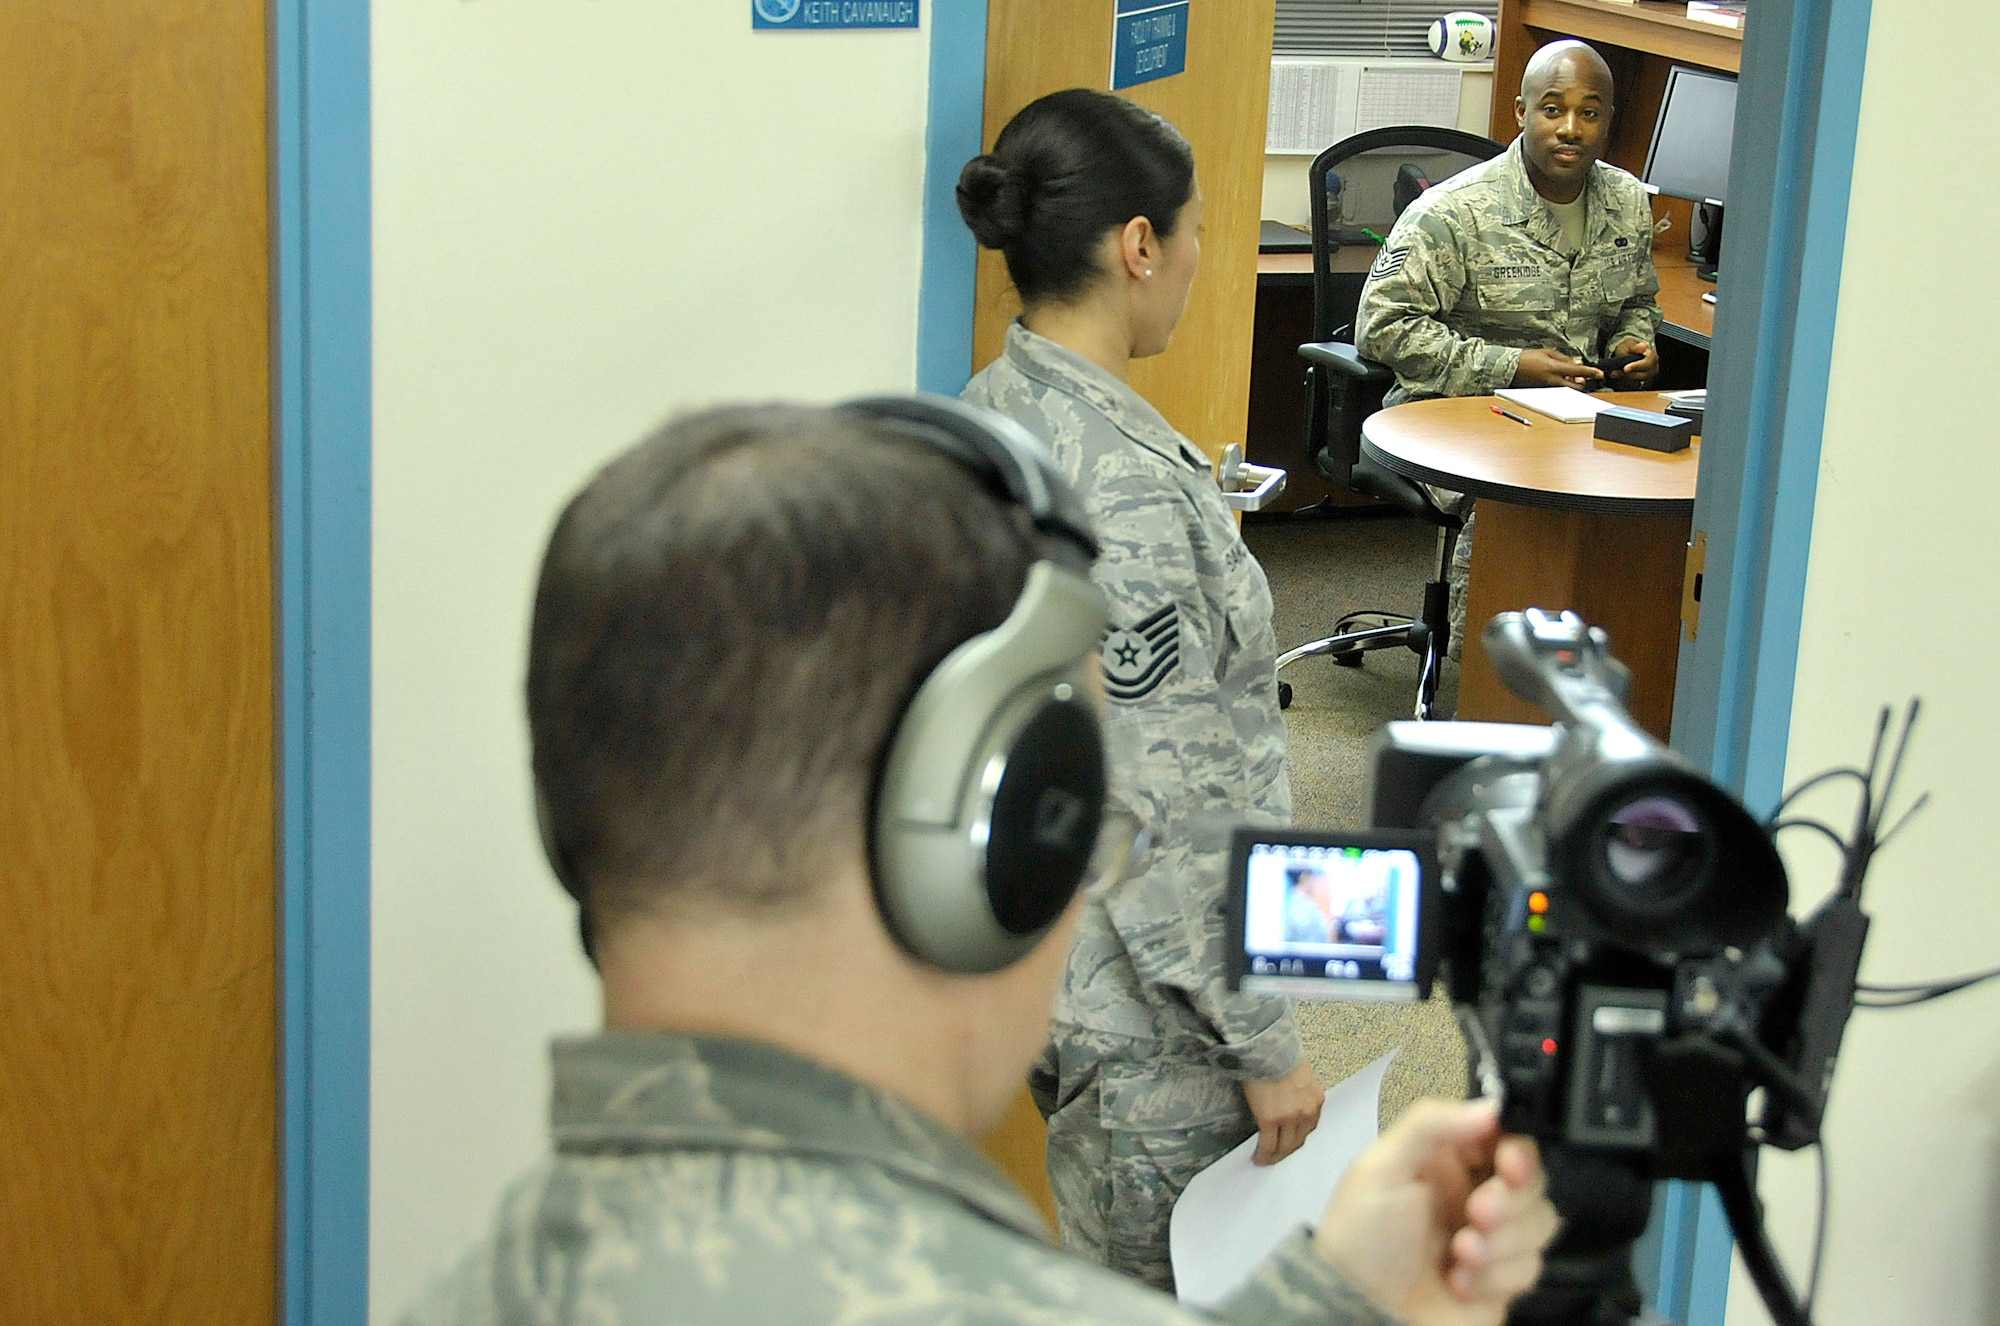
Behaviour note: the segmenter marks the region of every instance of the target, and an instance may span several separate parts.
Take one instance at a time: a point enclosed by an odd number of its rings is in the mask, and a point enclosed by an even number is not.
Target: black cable
[[[1839,778],[1853,778],[1865,788],[1867,784],[1864,774],[1860,769],[1848,767],[1827,770],[1808,778],[1785,793],[1778,805],[1773,811],[1771,818],[1774,822],[1797,799],[1814,788]]]
[[[1864,993],[1890,995],[1915,994],[1937,991],[1962,989],[1975,984],[2000,977],[2000,966],[1958,977],[1923,982],[1882,984],[1864,983],[1857,984],[1857,990]]]
[[[1854,1005],[1859,1008],[1880,1009],[1892,1009],[1905,1008],[1927,1003],[1993,979],[2000,973],[1989,973],[1983,976],[1927,989],[1867,997],[1857,994]]]
[[[1837,894],[1860,902],[1863,883],[1874,856],[1886,840],[1881,831],[1882,820],[1894,795],[1920,709],[1920,700],[1913,697],[1906,709],[1903,722],[1888,757],[1888,763],[1878,794],[1875,783],[1891,722],[1891,710],[1886,706],[1881,710],[1867,772],[1867,787],[1862,799],[1852,846]],[[1924,801],[1920,797],[1918,803],[1896,823],[1895,829],[1900,829]]]
[[[1744,1056],[1746,1067],[1758,1083],[1816,1133],[1822,1121],[1822,1107],[1812,1086],[1801,1078],[1782,1060],[1751,1036],[1733,1028],[1723,1027],[1714,1034],[1716,1042]]]
[[[1870,829],[1879,829],[1881,815],[1885,814],[1888,806],[1893,797],[1896,784],[1901,772],[1910,739],[1920,711],[1920,698],[1913,697],[1907,707],[1903,724],[1892,755],[1880,798],[1876,815],[1870,825]],[[1888,712],[1885,705],[1884,718],[1886,722]]]
[[[1818,1203],[1816,1216],[1813,1252],[1802,1309],[1807,1319],[1811,1316],[1819,1287],[1829,1221],[1830,1199],[1830,1166],[1823,1134],[1816,1141],[1814,1146],[1818,1179]]]
[[[1840,852],[1844,864],[1849,852],[1848,842],[1839,835],[1838,831],[1820,820],[1808,818],[1792,818],[1772,821],[1766,827],[1769,834],[1774,835],[1786,829],[1797,828],[1808,828],[1819,832],[1831,841]]]
[[[1713,1181],[1747,1270],[1776,1326],[1811,1326],[1809,1317],[1790,1284],[1772,1246],[1764,1225],[1762,1208],[1749,1175],[1748,1156],[1729,1159],[1715,1167]]]
[[[1888,830],[1881,835],[1876,844],[1877,851],[1883,848],[1895,838],[1908,823],[1928,802],[1930,793],[1925,792],[1906,810]]]

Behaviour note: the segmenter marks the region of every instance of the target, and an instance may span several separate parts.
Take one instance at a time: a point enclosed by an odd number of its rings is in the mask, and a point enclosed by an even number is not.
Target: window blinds
[[[1448,12],[1465,11],[1483,14],[1497,22],[1498,0],[1337,0],[1277,0],[1274,54],[1296,56],[1428,57],[1427,34],[1431,23]]]

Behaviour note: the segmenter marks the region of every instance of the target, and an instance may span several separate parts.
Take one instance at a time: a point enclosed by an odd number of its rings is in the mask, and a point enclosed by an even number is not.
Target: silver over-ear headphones
[[[1036,946],[1082,885],[1097,844],[1106,795],[1104,755],[1089,670],[1107,625],[1106,602],[1086,574],[1098,548],[1079,503],[1043,445],[1013,420],[949,397],[863,399],[843,407],[867,416],[877,427],[933,446],[968,469],[995,498],[1022,506],[1043,538],[1043,551],[1005,621],[957,646],[919,685],[886,747],[872,808],[870,855],[875,890],[888,928],[911,954],[948,971],[977,974],[1003,968]]]
[[[944,396],[861,399],[840,407],[865,417],[878,429],[932,447],[966,469],[995,499],[1023,508],[1042,539],[1042,551],[1005,621],[957,646],[920,682],[890,737],[878,770],[869,824],[870,868],[878,903],[889,930],[911,955],[952,973],[997,971],[1033,949],[1069,906],[1093,861],[1106,804],[1105,763],[1090,668],[1109,622],[1103,596],[1087,577],[1099,549],[1081,506],[1044,446],[1012,419]],[[537,819],[543,846],[560,883],[582,904],[588,895],[556,832],[546,799],[537,787]],[[595,960],[588,908],[580,906],[579,925],[584,948]]]

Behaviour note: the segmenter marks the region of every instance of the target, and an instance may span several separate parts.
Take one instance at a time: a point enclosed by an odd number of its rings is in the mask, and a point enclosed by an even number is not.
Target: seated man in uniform
[[[561,515],[540,574],[529,649],[528,704],[543,835],[558,876],[577,895],[603,986],[604,1031],[554,1046],[553,1159],[512,1187],[489,1237],[405,1319],[412,1326],[641,1326],[648,1323],[1194,1323],[1200,1319],[1157,1291],[1051,1246],[1038,1212],[973,1146],[1015,1099],[1044,1040],[1079,907],[1080,861],[1097,834],[1097,805],[1064,792],[1002,821],[1017,763],[1029,786],[1103,788],[1092,691],[1104,607],[1085,576],[1095,545],[1045,451],[1018,428],[1008,444],[1022,483],[892,413],[926,408],[904,401],[843,410],[772,407],[715,411],[673,423],[605,467]],[[1493,1323],[1536,1275],[1555,1220],[1533,1144],[1501,1136],[1489,1106],[1429,1102],[1414,1108],[1353,1165],[1316,1228],[1296,1230],[1219,1310],[1225,1321],[1366,1326]],[[903,763],[933,733],[1016,733],[988,815],[972,833],[982,863],[996,841],[1028,855],[1026,869],[910,870],[893,851],[925,797],[982,782]],[[918,918],[927,898],[966,898],[1011,922],[997,959],[963,958],[964,911]],[[1024,718],[990,685],[1000,659],[1016,659],[1043,717]],[[936,407],[985,439],[1014,425],[956,402]],[[1058,891],[1029,845],[1073,866]],[[966,718],[990,703],[1022,722]]]
[[[1356,321],[1355,348],[1396,372],[1385,405],[1426,397],[1488,394],[1502,387],[1592,386],[1606,377],[1592,362],[1629,353],[1640,357],[1604,384],[1633,390],[1646,384],[1659,370],[1654,335],[1661,316],[1651,252],[1653,220],[1645,187],[1629,173],[1600,161],[1615,111],[1613,78],[1602,57],[1581,41],[1561,41],[1540,48],[1530,60],[1514,107],[1521,134],[1504,153],[1446,180],[1414,200],[1396,223],[1363,288]],[[1452,651],[1457,654],[1463,632],[1463,594],[1471,547],[1471,499],[1439,491],[1439,503],[1467,518],[1452,573]]]

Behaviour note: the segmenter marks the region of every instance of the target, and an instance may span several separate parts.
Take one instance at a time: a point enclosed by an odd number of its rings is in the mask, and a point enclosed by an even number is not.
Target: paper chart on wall
[[[1301,1225],[1317,1223],[1338,1181],[1352,1161],[1377,1137],[1382,1082],[1397,1051],[1391,1051],[1327,1091],[1319,1123],[1299,1150],[1274,1166],[1257,1167],[1252,1162],[1258,1139],[1253,1137],[1194,1177],[1176,1204],[1170,1223],[1171,1258],[1179,1297],[1194,1307],[1212,1307],[1234,1290],[1269,1252]]]
[[[1312,154],[1355,133],[1354,104],[1362,67],[1350,62],[1281,59],[1272,61],[1266,153]]]
[[[1457,125],[1462,71],[1449,68],[1368,67],[1362,70],[1356,101],[1354,132],[1391,126],[1418,125],[1453,127]]]
[[[1272,61],[1266,149],[1267,154],[1314,154],[1361,131],[1395,125],[1430,125],[1451,127],[1457,124],[1462,71],[1458,69],[1308,58],[1279,58]]]

